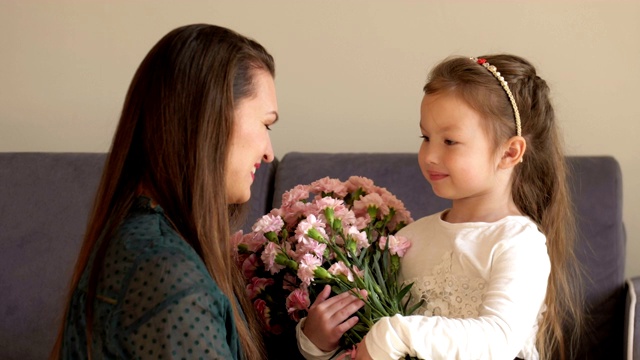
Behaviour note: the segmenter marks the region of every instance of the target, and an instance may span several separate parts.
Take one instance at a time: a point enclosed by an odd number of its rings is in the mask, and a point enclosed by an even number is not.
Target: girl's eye
[[[272,130],[270,126],[271,125],[265,125],[266,129],[269,131],[271,131]]]
[[[443,142],[447,145],[455,145],[456,143],[455,141],[451,140],[446,140]]]
[[[429,137],[425,135],[423,135],[419,137],[422,138],[424,142],[429,142]]]

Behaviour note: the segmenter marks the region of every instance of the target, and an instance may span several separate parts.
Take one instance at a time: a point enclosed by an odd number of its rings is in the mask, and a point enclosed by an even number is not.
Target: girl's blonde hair
[[[535,221],[546,236],[551,269],[545,301],[547,308],[540,323],[537,338],[537,347],[542,359],[559,359],[574,358],[580,336],[580,331],[583,327],[582,289],[579,266],[574,253],[575,233],[575,223],[567,180],[567,169],[554,111],[549,96],[550,90],[545,81],[537,75],[534,67],[526,60],[520,57],[502,54],[479,57],[494,65],[507,82],[517,104],[521,118],[522,134],[527,143],[524,162],[515,167],[512,180],[512,196],[520,211]],[[517,134],[513,108],[505,91],[498,80],[490,71],[469,58],[456,57],[445,60],[433,69],[424,88],[425,94],[449,92],[458,96],[485,118],[488,133],[493,139],[495,148]]]
[[[243,276],[234,264],[230,239],[230,222],[238,212],[238,206],[227,204],[225,178],[229,142],[234,116],[234,109],[238,102],[255,94],[254,78],[257,71],[265,71],[275,76],[274,60],[260,44],[226,28],[204,24],[196,24],[178,28],[165,35],[150,51],[140,65],[130,85],[103,174],[78,260],[74,271],[69,295],[70,299],[86,267],[90,273],[86,312],[87,324],[87,345],[89,356],[92,339],[93,304],[96,296],[96,285],[102,267],[100,263],[112,235],[130,210],[141,183],[162,207],[178,233],[199,254],[215,282],[230,300],[245,359],[261,359],[265,357],[260,325],[254,309],[245,293]],[[63,334],[62,327],[51,358],[59,358]],[[90,255],[95,252],[96,262],[89,263]],[[103,232],[105,241],[97,242]]]

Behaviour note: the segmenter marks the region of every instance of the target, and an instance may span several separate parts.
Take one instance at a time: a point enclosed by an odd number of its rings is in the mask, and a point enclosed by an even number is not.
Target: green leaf
[[[396,302],[401,303],[401,302],[406,294],[409,292],[414,283],[413,282],[408,285],[404,286],[396,296]]]
[[[418,303],[413,305],[408,311],[405,315],[410,315],[412,314],[420,307],[425,303],[425,300],[423,299]]]

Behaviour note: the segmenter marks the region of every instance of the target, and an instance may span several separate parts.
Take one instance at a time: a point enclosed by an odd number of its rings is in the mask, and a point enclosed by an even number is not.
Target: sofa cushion
[[[622,219],[622,177],[619,165],[614,158],[602,156],[576,156],[568,158],[569,178],[577,221],[578,241],[576,253],[585,274],[583,278],[586,289],[586,301],[590,325],[584,343],[589,345],[581,348],[585,351],[580,358],[623,358],[624,338],[625,280],[624,276],[626,239]]]
[[[105,154],[35,153],[1,153],[0,158],[0,258],[0,317],[0,359],[43,359],[47,357],[56,336],[62,315],[66,291],[80,245],[105,158]]]

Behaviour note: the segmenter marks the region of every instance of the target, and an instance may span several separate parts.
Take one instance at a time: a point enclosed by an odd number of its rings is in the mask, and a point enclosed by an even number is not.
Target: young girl
[[[64,321],[51,357],[66,359],[146,358],[151,359],[263,359],[264,355],[258,320],[245,292],[242,276],[231,261],[230,222],[241,204],[249,201],[254,173],[262,161],[271,162],[274,157],[268,130],[278,120],[273,58],[260,44],[226,28],[204,24],[194,24],[175,29],[162,38],[145,57],[131,83],[96,198],[94,208],[73,277]]]
[[[417,300],[424,299],[425,303],[414,315],[383,318],[375,324],[357,349],[357,359],[398,359],[408,355],[424,359],[561,359],[571,356],[581,319],[576,278],[576,264],[573,252],[573,226],[564,159],[553,109],[549,100],[549,89],[530,63],[518,56],[496,55],[476,58],[451,58],[434,67],[424,88],[425,94],[421,106],[420,128],[423,140],[419,153],[419,163],[423,174],[438,196],[452,200],[452,208],[413,222],[398,234],[412,239],[412,248],[403,259],[400,275],[405,283],[415,282],[411,292]],[[310,358],[338,345],[325,340],[342,332],[345,320],[352,314],[344,314],[360,305],[353,299],[321,297],[312,307],[299,333],[300,350]],[[319,318],[332,319],[332,327],[313,326]]]

